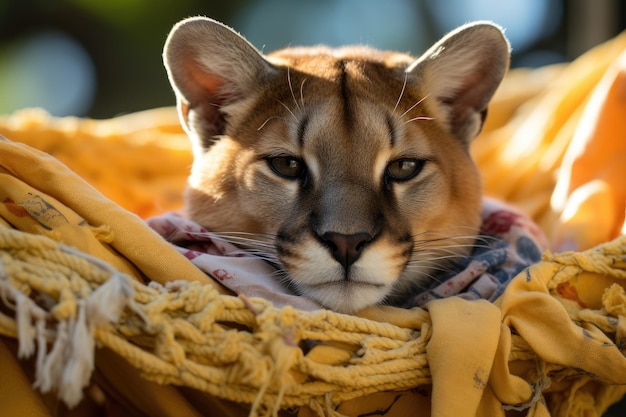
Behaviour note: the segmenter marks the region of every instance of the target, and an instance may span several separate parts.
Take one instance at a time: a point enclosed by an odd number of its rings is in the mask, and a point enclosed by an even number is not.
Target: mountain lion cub
[[[170,33],[164,49],[165,64],[177,98],[181,121],[193,144],[194,160],[186,197],[187,216],[206,228],[261,255],[279,267],[282,281],[298,293],[336,311],[350,313],[380,302],[392,302],[411,286],[427,286],[442,271],[470,253],[479,232],[482,194],[480,176],[469,154],[470,141],[480,132],[491,97],[508,69],[510,47],[500,28],[488,22],[471,23],[451,32],[420,57],[358,46],[333,49],[322,47],[288,48],[264,56],[235,31],[212,19],[197,17],[179,22]]]

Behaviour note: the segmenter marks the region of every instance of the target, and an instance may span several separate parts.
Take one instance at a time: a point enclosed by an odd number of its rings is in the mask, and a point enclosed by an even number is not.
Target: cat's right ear
[[[488,104],[508,69],[510,57],[510,45],[501,27],[490,22],[478,21],[461,26],[444,37],[407,68],[407,73],[412,74],[425,88],[438,110],[435,118],[439,117],[451,133],[458,138],[467,146],[478,134],[484,122]]]
[[[268,77],[275,72],[274,67],[246,40],[232,29],[217,21],[203,17],[193,17],[177,23],[170,32],[164,47],[163,58],[170,82],[176,93],[179,115],[184,128],[201,150],[209,147],[216,137],[223,133],[227,120],[227,114],[223,111],[224,107],[248,96]]]

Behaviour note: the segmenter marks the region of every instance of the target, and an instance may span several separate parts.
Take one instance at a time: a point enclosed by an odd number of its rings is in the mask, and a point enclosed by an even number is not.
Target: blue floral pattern
[[[457,263],[451,272],[439,277],[435,285],[425,291],[421,291],[409,295],[403,307],[422,306],[432,300],[456,295],[466,299],[485,299],[493,302],[500,296],[512,278],[529,266],[540,261],[542,252],[547,246],[546,240],[540,229],[525,215],[513,208],[495,200],[484,199],[481,231],[475,247],[470,256]]]

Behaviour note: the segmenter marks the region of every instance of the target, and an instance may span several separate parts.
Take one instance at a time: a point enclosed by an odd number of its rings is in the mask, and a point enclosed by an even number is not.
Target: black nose
[[[320,236],[324,244],[328,246],[334,259],[338,261],[343,267],[346,270],[355,262],[357,261],[366,245],[374,238],[370,234],[363,232],[349,235],[333,232],[327,232]]]

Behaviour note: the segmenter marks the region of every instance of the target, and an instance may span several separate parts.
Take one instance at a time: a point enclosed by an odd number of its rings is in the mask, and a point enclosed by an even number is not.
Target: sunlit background
[[[72,115],[102,118],[175,103],[161,61],[161,49],[168,31],[175,22],[187,16],[204,15],[218,19],[234,27],[260,49],[266,52],[289,45],[323,43],[333,45],[358,43],[419,54],[445,32],[467,21],[481,19],[493,20],[504,27],[513,47],[513,66],[537,66],[571,60],[587,49],[621,32],[625,26],[625,6],[618,0],[320,0],[313,1],[253,0],[210,1],[196,0],[0,0],[0,115],[20,108],[38,106],[57,116]]]

